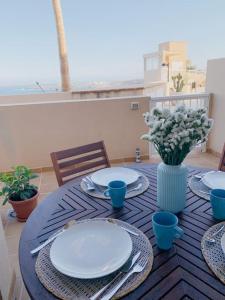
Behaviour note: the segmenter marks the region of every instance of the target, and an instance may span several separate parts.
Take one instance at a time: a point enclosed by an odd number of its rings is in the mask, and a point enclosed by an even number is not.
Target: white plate
[[[128,168],[118,167],[112,167],[110,168],[105,168],[98,171],[97,171],[91,175],[91,180],[97,185],[103,186],[107,186],[109,183],[110,182],[116,180],[120,180],[124,181],[127,185],[131,184],[137,181],[140,175],[134,170]]]
[[[222,236],[221,241],[221,245],[223,253],[225,254],[225,232]]]
[[[131,254],[132,248],[132,241],[128,233],[117,225],[100,220],[95,220],[82,223],[76,224],[68,229],[57,238],[56,238],[51,247],[50,252],[50,258],[52,263],[57,270],[66,275],[76,278],[89,279],[101,277],[109,274],[119,269],[128,259]]]
[[[212,171],[207,173],[203,176],[202,181],[205,185],[212,189],[225,189],[225,172],[219,171]]]

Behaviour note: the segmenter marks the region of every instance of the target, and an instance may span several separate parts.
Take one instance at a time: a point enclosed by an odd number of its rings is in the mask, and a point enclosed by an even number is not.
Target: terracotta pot
[[[39,196],[39,193],[37,192],[38,193],[31,198],[26,200],[18,201],[9,200],[9,202],[13,207],[13,208],[16,213],[17,220],[20,222],[25,222],[28,218],[31,213],[37,205],[37,200]]]

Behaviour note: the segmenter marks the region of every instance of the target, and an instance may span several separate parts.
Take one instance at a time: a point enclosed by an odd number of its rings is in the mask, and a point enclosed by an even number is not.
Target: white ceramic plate
[[[223,253],[225,254],[225,233],[224,233],[221,239],[221,245]]]
[[[119,269],[128,259],[131,254],[132,248],[132,241],[128,233],[117,225],[100,220],[90,221],[78,224],[76,224],[68,229],[57,238],[56,238],[51,247],[50,252],[50,258],[52,263],[57,270],[66,275],[76,278],[87,279],[98,278],[109,274]]]
[[[212,171],[207,173],[203,176],[202,181],[205,185],[212,189],[225,189],[225,172],[219,171]]]
[[[124,181],[127,185],[131,184],[137,181],[140,175],[134,170],[128,168],[118,167],[112,167],[110,168],[105,168],[98,171],[97,171],[91,175],[91,178],[94,183],[101,186],[106,186],[110,183],[109,182],[116,180],[120,180]]]

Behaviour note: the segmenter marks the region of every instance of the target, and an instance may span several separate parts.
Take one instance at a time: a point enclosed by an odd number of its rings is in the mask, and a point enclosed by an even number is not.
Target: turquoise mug
[[[210,199],[213,213],[213,217],[219,220],[225,220],[225,190],[221,189],[212,189],[210,193]]]
[[[174,239],[178,239],[181,238],[184,233],[182,229],[176,225],[178,225],[178,220],[177,216],[169,212],[164,211],[160,211],[153,214],[152,218],[153,230],[154,233],[156,238],[157,246],[161,249],[165,250],[169,250],[172,247]]]
[[[127,188],[126,183],[122,181],[116,180],[117,181],[112,181],[108,184],[108,188],[104,193],[104,194],[106,197],[110,197],[112,202],[112,206],[116,208],[120,208],[123,207],[126,193]]]

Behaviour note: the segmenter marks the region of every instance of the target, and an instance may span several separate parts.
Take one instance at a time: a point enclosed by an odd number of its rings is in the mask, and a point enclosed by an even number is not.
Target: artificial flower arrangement
[[[165,164],[170,165],[180,165],[191,150],[196,146],[207,141],[208,136],[213,124],[213,120],[208,118],[206,114],[206,109],[203,108],[195,110],[190,108],[185,108],[184,106],[180,106],[173,112],[167,109],[162,109],[154,108],[150,113],[148,112],[144,114],[144,118],[145,122],[150,129],[148,133],[143,135],[142,139],[152,142],[156,150],[159,154]]]

